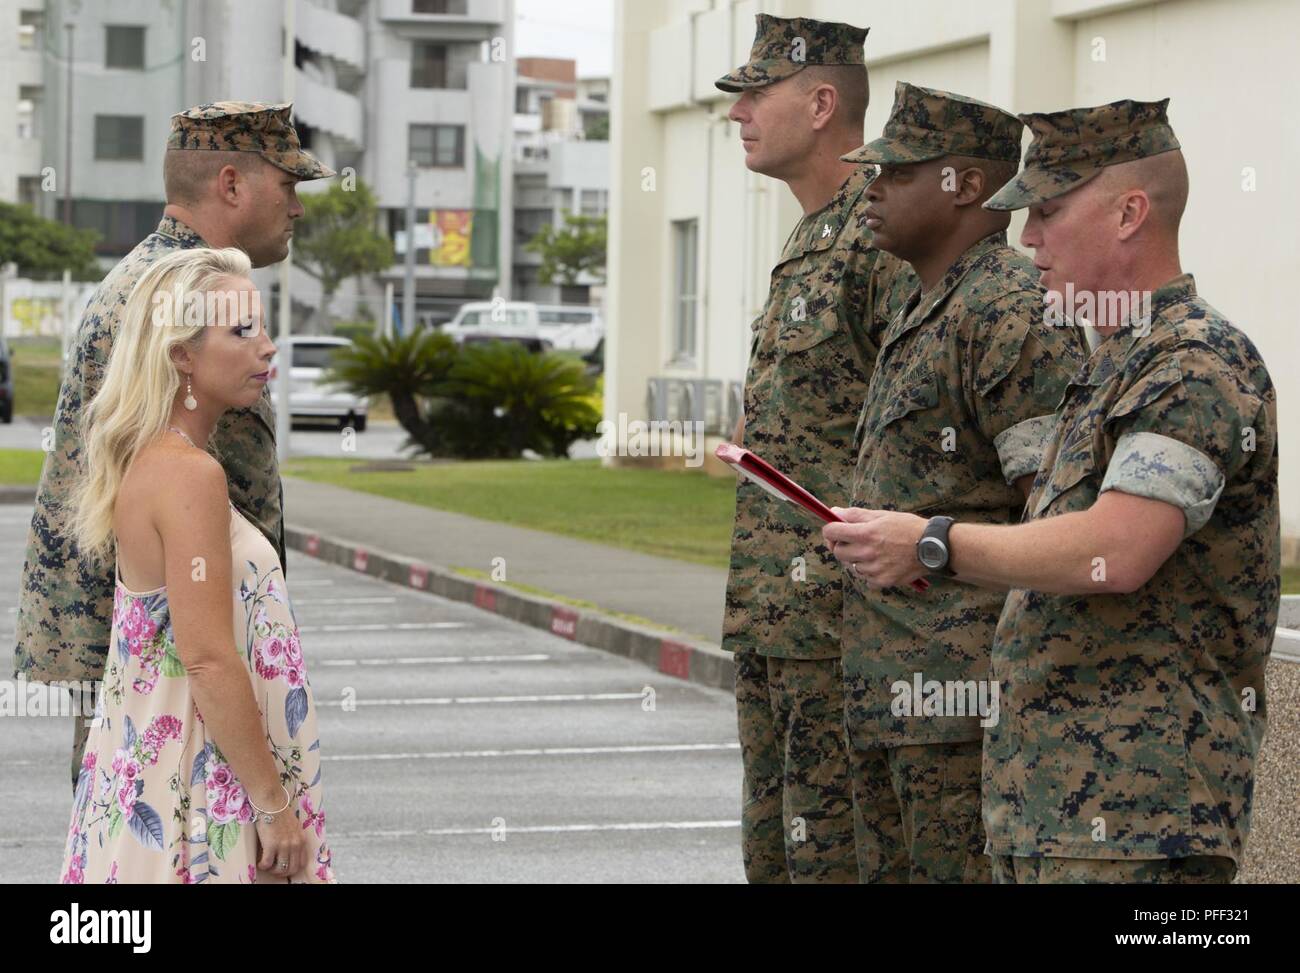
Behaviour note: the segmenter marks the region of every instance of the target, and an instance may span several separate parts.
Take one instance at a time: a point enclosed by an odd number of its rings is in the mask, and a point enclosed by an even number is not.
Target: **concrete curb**
[[[34,504],[37,490],[36,486],[22,486],[0,485],[0,504]]]
[[[378,550],[356,542],[326,536],[302,527],[285,525],[285,546],[316,558],[393,583],[465,603],[579,643],[638,661],[665,675],[731,692],[735,683],[732,655],[705,641],[666,635],[661,631],[589,609],[580,609],[556,600],[520,592],[505,586],[463,577],[443,567],[429,565],[410,558]]]

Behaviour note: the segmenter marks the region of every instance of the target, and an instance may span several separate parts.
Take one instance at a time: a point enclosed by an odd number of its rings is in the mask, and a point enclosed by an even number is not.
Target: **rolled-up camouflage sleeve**
[[[1008,428],[995,437],[994,444],[1001,465],[1004,479],[1011,486],[1022,476],[1036,473],[1055,426],[1056,416],[1052,414],[1033,417]]]
[[[1117,442],[1100,488],[1165,502],[1183,511],[1186,519],[1184,539],[1202,528],[1210,519],[1227,482],[1254,457],[1254,427],[1264,400],[1211,348],[1181,347],[1152,361],[1110,410],[1105,423]]]
[[[979,312],[984,320],[976,341],[976,364],[970,381],[973,412],[984,435],[994,444],[1005,482],[1011,485],[1020,477],[1036,473],[1056,421],[1055,413],[1067,384],[1085,359],[1084,341],[1076,328],[1051,327],[1043,324],[1041,297],[1033,291],[1011,292]]]
[[[1126,494],[1162,501],[1183,510],[1186,518],[1185,538],[1207,524],[1225,484],[1224,474],[1208,456],[1191,446],[1170,437],[1150,432],[1128,432],[1120,438],[1105,474],[1100,492],[1116,489]]]

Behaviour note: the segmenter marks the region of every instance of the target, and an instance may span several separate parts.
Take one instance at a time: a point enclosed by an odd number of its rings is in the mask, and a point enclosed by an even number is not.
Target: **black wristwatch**
[[[955,574],[949,565],[951,553],[949,542],[949,530],[955,519],[945,516],[935,516],[930,519],[916,547],[917,558],[923,566],[932,571],[940,571],[950,577]]]

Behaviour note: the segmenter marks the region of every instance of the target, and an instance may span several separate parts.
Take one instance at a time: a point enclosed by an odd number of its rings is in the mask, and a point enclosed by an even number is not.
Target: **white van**
[[[540,305],[530,302],[476,302],[463,305],[445,331],[459,343],[497,340],[522,342],[537,350],[570,350],[584,353],[592,351],[604,336],[604,322],[599,308],[575,305]]]

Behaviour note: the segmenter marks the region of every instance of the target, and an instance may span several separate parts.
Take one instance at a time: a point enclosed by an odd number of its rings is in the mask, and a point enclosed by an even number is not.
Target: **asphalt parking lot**
[[[739,845],[740,763],[733,701],[729,693],[682,682],[638,664],[460,604],[395,586],[290,551],[288,586],[299,624],[319,712],[327,822],[337,875],[346,882],[743,882]],[[66,772],[71,733],[69,717],[7,717],[0,746],[0,883],[56,881],[72,799]],[[30,506],[0,505],[0,640],[8,679],[19,578]]]

